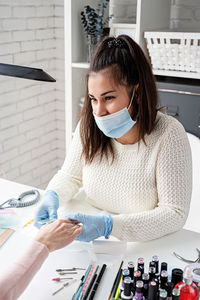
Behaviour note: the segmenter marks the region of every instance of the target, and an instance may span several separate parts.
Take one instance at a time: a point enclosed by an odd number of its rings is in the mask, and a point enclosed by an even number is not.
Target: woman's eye
[[[107,96],[106,95],[105,100],[110,100],[114,99],[114,96]]]
[[[90,96],[90,101],[94,101],[92,102],[96,101],[96,99],[91,97]]]

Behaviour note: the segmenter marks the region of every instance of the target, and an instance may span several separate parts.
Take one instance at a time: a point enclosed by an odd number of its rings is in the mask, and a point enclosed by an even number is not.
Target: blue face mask
[[[125,134],[135,125],[136,121],[132,120],[132,119],[128,111],[132,103],[134,96],[134,90],[133,92],[130,103],[128,108],[124,108],[114,113],[104,116],[98,117],[94,114],[95,121],[99,129],[107,136],[113,138],[119,138],[123,136]]]

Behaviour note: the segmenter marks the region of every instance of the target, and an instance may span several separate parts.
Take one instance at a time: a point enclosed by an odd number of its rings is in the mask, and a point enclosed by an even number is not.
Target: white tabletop
[[[107,299],[113,282],[122,259],[124,260],[124,267],[130,259],[136,263],[138,257],[144,257],[147,266],[153,255],[159,255],[160,262],[165,261],[169,264],[169,269],[176,267],[184,268],[187,265],[179,260],[172,254],[174,250],[181,255],[190,259],[195,259],[197,256],[196,247],[200,246],[200,234],[198,233],[183,229],[183,230],[156,240],[142,243],[122,243],[112,239],[107,241],[103,240],[93,243],[86,243],[74,242],[63,249],[51,253],[41,268],[20,298],[20,300],[36,300],[63,299],[67,300],[71,298],[79,283],[78,281],[70,286],[64,289],[56,295],[52,297],[52,293],[63,284],[50,280],[57,275],[55,270],[59,268],[82,267],[87,268],[91,261],[95,261],[95,263],[101,265],[106,262],[107,268],[95,297],[96,300]],[[29,226],[14,233],[10,238],[0,249],[0,264],[1,268],[5,267],[20,255],[26,247],[36,231],[31,224]],[[0,179],[1,196],[0,203],[11,197],[16,197],[21,193],[31,188],[31,187]],[[83,196],[79,196],[68,204],[67,211],[85,211],[98,213],[98,211],[90,206],[82,200]],[[16,209],[17,213],[24,222],[33,216],[36,204],[28,208]],[[79,271],[78,275],[73,276],[80,279],[84,271]],[[61,210],[60,214],[65,214]]]

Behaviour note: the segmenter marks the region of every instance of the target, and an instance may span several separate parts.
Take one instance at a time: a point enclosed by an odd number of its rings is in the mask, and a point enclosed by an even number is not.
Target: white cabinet
[[[68,151],[69,144],[78,121],[80,113],[80,99],[85,93],[85,79],[88,69],[88,63],[86,62],[87,52],[84,30],[81,21],[80,14],[85,5],[89,4],[93,7],[96,7],[100,0],[66,0],[65,3],[65,90],[66,98],[65,102],[66,120],[66,148]],[[146,51],[146,47],[144,39],[144,30],[152,30],[165,28],[169,27],[170,14],[171,0],[131,0],[134,2],[136,11],[135,12],[136,19],[132,29],[135,30],[135,41],[140,44],[142,48]],[[123,3],[124,0],[111,0],[111,4],[115,1]]]

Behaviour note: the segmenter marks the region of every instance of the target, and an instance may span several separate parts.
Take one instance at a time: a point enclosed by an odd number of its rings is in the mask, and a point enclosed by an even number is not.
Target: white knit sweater
[[[182,228],[186,220],[188,215],[191,196],[192,182],[192,174],[191,151],[186,133],[182,125],[174,118],[158,112],[154,129],[150,135],[145,135],[146,146],[142,141],[138,151],[138,143],[130,145],[123,145],[112,139],[115,155],[115,161],[111,164],[105,158],[100,162],[98,157],[89,165],[85,165],[83,159],[80,159],[82,149],[78,125],[69,151],[62,167],[50,182],[47,188],[56,191],[59,196],[60,202],[69,201],[82,185],[87,195],[87,199],[90,204],[96,207],[112,214],[113,220],[113,228],[111,234],[121,240],[134,241],[141,241],[154,239],[178,230]]]

